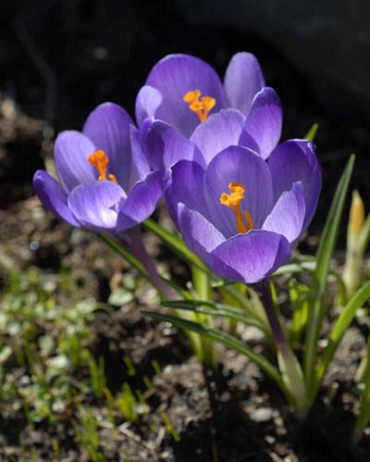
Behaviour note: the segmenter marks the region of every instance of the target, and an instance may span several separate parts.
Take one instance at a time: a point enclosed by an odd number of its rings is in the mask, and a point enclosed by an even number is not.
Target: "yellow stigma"
[[[107,166],[109,162],[109,158],[108,157],[103,150],[97,150],[92,154],[88,156],[88,160],[90,164],[98,170],[100,176],[99,176],[98,180],[100,181],[107,180]],[[113,183],[117,183],[117,180],[114,174],[108,174],[108,179],[112,181]]]
[[[201,91],[197,89],[197,90],[187,92],[182,99],[189,104],[189,109],[193,111],[199,116],[200,122],[204,122],[207,118],[210,112],[216,103],[216,99],[209,96],[204,96],[200,98]]]
[[[250,213],[246,211],[241,211],[240,203],[244,198],[245,186],[239,183],[229,183],[228,187],[231,191],[231,194],[223,193],[221,194],[220,199],[221,204],[225,205],[231,209],[234,213],[236,218],[236,224],[238,232],[244,234],[254,228],[253,222]]]

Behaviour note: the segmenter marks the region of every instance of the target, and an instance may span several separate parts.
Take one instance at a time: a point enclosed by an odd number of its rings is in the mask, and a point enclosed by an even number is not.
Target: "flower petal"
[[[83,133],[93,142],[97,149],[104,150],[110,161],[108,165],[107,172],[115,175],[119,184],[126,190],[128,186],[132,165],[132,158],[130,136],[130,127],[133,123],[132,119],[123,108],[116,104],[108,102],[98,106],[95,110],[91,112],[83,128]]]
[[[212,262],[213,258],[211,254],[212,251],[225,241],[224,236],[202,215],[198,212],[187,208],[184,204],[180,203],[178,206],[179,228],[185,242],[191,250],[195,253],[207,264],[212,267]]]
[[[81,184],[88,184],[96,180],[98,173],[91,165],[88,160],[88,156],[96,151],[95,145],[84,135],[77,131],[64,131],[59,134],[55,143],[55,159],[58,175],[63,187],[67,193],[72,191],[75,187]]]
[[[290,140],[277,146],[269,158],[268,163],[271,172],[275,201],[280,197],[283,192],[291,189],[293,184],[298,181],[302,183],[303,190],[306,206],[306,214],[303,226],[304,230],[309,225],[316,209],[321,187],[321,171],[316,154],[314,145],[310,142],[306,140]]]
[[[240,139],[239,144],[243,146],[249,147],[259,153],[263,159],[267,159],[278,143],[281,135],[282,125],[282,108],[280,99],[273,89],[266,87],[259,92],[254,99],[246,120]]]
[[[272,211],[263,224],[262,229],[284,235],[290,244],[294,243],[300,236],[303,230],[306,208],[303,193],[302,183],[296,181],[290,191],[284,191],[275,205]]]
[[[231,107],[238,109],[245,115],[247,115],[255,96],[265,85],[265,81],[258,61],[254,55],[250,53],[242,52],[234,55],[231,60],[228,66],[225,74],[224,85],[227,97],[230,103]]]
[[[163,99],[160,91],[150,85],[146,85],[140,89],[136,99],[135,111],[136,119],[138,126],[141,126],[145,119],[149,117],[156,117],[156,113],[161,104]]]
[[[154,170],[168,171],[169,168],[178,161],[183,160],[193,160],[198,161],[198,163],[204,164],[204,161],[199,149],[190,141],[174,129],[168,124],[162,121],[154,121],[144,137],[144,150],[151,166]]]
[[[166,178],[165,183],[165,199],[167,208],[170,215],[177,226],[178,226],[178,204],[183,203],[188,208],[197,211],[207,218],[208,216],[208,210],[205,202],[203,186],[204,176],[204,170],[198,163],[187,161],[180,161],[173,166]]]
[[[129,188],[126,190],[129,191],[133,185],[139,180],[146,178],[146,177],[150,171],[148,160],[143,151],[142,145],[143,141],[143,135],[142,131],[138,129],[132,124],[130,127],[130,132],[131,144],[133,156],[133,165],[131,171],[131,175]]]
[[[205,179],[204,183],[205,191],[205,197],[212,222],[227,238],[237,234],[236,221],[235,216],[230,208],[220,203],[221,194],[225,192],[229,193],[228,187],[229,183],[240,183],[246,188],[245,193],[245,197],[241,203],[241,210],[245,210],[249,212],[252,218],[255,228],[260,228],[266,217],[271,211],[273,204],[273,196],[271,176],[266,162],[257,154],[246,148],[236,146],[232,146],[227,148],[216,156],[208,166],[205,172]]]
[[[197,115],[189,109],[188,103],[184,102],[183,98],[186,93],[193,90],[199,89],[202,96],[209,96],[216,99],[216,104],[212,111],[215,112],[226,106],[226,99],[221,80],[213,68],[199,58],[183,54],[176,54],[165,57],[156,64],[151,71],[145,83],[159,90],[163,98],[162,103],[155,113],[155,117],[168,123],[181,132],[184,136],[189,137],[199,123],[199,119]]]
[[[114,235],[120,203],[125,199],[125,194],[122,188],[118,185],[110,181],[96,181],[88,185],[82,185],[75,188],[69,196],[68,201],[69,206],[72,212],[79,221],[82,226],[93,232],[101,232]]]
[[[152,172],[143,180],[136,183],[125,201],[120,208],[117,223],[117,231],[122,232],[140,223],[150,216],[154,211],[160,198],[161,198],[163,190],[163,184],[162,175],[158,172]]]
[[[245,234],[239,234],[229,239],[213,250],[212,254],[221,261],[223,265],[213,265],[212,270],[217,274],[230,279],[249,284],[263,280],[272,274],[276,269],[289,260],[290,256],[290,245],[284,236],[272,232],[259,230],[253,230]],[[237,271],[238,276],[234,277]]]
[[[69,209],[67,201],[68,197],[65,191],[60,186],[58,182],[45,171],[41,170],[38,170],[33,177],[33,186],[38,197],[42,204],[60,218],[73,226],[79,227],[80,225]]]
[[[196,144],[202,153],[207,165],[213,158],[213,157],[227,147],[233,145],[237,145],[240,137],[245,120],[245,118],[240,111],[233,109],[224,109],[219,112],[210,116],[206,121],[198,126],[193,133],[190,140]]]

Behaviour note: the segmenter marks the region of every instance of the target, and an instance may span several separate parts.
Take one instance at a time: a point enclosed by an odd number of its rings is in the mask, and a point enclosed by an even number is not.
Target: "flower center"
[[[220,199],[221,204],[228,206],[234,213],[236,218],[236,224],[238,232],[244,234],[254,228],[253,222],[250,213],[247,211],[241,211],[240,202],[244,199],[245,185],[238,183],[229,183],[228,187],[231,190],[231,194],[223,193],[221,194]]]
[[[189,104],[189,109],[196,113],[201,121],[199,122],[204,122],[207,118],[209,113],[216,104],[216,99],[209,96],[204,96],[200,98],[201,91],[197,89],[197,90],[187,92],[182,99]]]
[[[100,181],[107,180],[107,179],[111,180],[113,183],[117,183],[117,180],[114,174],[108,174],[108,179],[107,177],[107,166],[109,162],[109,158],[108,157],[103,150],[97,150],[92,154],[88,156],[88,161],[92,166],[96,168],[100,175],[98,179]]]

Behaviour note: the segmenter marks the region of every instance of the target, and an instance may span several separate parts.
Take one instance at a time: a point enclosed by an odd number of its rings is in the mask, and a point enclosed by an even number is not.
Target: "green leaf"
[[[230,348],[248,357],[252,361],[256,363],[281,389],[286,396],[290,399],[291,397],[290,393],[276,368],[262,355],[256,352],[251,348],[240,340],[228,334],[217,329],[190,321],[182,319],[169,315],[164,315],[159,313],[148,311],[142,311],[143,314],[162,322],[168,322],[182,329],[192,331],[200,335],[206,336],[217,342],[221,343]]]
[[[306,134],[304,137],[306,139],[312,142],[313,142],[316,136],[316,135],[318,128],[318,124],[316,123],[314,123],[310,129]]]
[[[325,311],[325,299],[327,279],[330,266],[330,261],[335,244],[339,228],[340,221],[354,165],[355,156],[351,155],[337,187],[319,243],[318,250],[316,255],[317,261],[317,266],[313,276],[312,288],[310,296],[311,304],[310,302],[309,316],[307,325],[304,364],[304,370],[308,393],[312,393],[316,389],[315,384],[316,375],[314,371],[316,361],[319,337],[323,318]]]
[[[139,273],[147,279],[150,280],[149,274],[143,264],[127,249],[120,243],[114,239],[102,234],[98,234],[99,237],[115,251],[119,254],[129,263],[139,271]]]
[[[211,274],[210,270],[206,264],[195,254],[189,249],[181,238],[177,235],[163,228],[153,220],[147,218],[143,223],[146,227],[159,237],[171,250],[190,264],[195,266],[208,274]]]
[[[294,274],[304,272],[314,272],[316,268],[316,262],[314,261],[308,261],[310,262],[305,262],[291,263],[284,265],[277,270],[273,273],[273,277],[279,276],[285,274]]]
[[[162,302],[163,306],[169,307],[178,310],[186,310],[209,315],[216,317],[227,318],[242,322],[246,325],[254,326],[260,329],[266,336],[271,337],[271,333],[266,327],[266,325],[254,317],[247,314],[240,309],[224,304],[217,304],[213,302],[201,300],[186,301],[180,300],[178,301],[174,301]]]
[[[329,338],[329,342],[324,351],[317,371],[316,390],[320,384],[329,365],[345,333],[355,316],[358,309],[362,307],[366,301],[370,298],[370,280],[356,292],[347,304],[336,321]]]
[[[273,277],[280,276],[286,274],[296,274],[304,272],[308,272],[313,273],[315,272],[317,268],[316,261],[303,261],[295,263],[294,262],[284,265],[277,270],[272,276]],[[346,288],[341,274],[333,268],[329,268],[328,274],[334,276],[339,286],[340,294],[345,296],[346,292]]]

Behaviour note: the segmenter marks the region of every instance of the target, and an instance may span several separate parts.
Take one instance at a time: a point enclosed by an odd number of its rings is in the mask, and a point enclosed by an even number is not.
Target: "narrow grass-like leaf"
[[[260,329],[267,337],[271,337],[271,333],[261,321],[247,314],[240,309],[226,305],[203,301],[170,301],[168,302],[164,302],[163,305],[177,310],[186,310],[209,315],[215,317],[227,318],[244,323],[245,325],[254,326]]]
[[[314,391],[316,395],[319,386],[330,363],[333,358],[342,339],[345,333],[355,316],[358,309],[362,307],[366,301],[370,298],[370,280],[356,292],[347,304],[336,321],[329,337],[329,342],[325,349],[317,371],[317,377]]]
[[[148,219],[143,222],[144,225],[156,235],[175,253],[190,264],[195,266],[210,275],[210,270],[207,265],[205,265],[201,259],[189,249],[181,238],[177,235],[163,228],[153,220]]]
[[[129,263],[138,270],[141,275],[150,280],[149,274],[143,264],[130,252],[120,243],[112,238],[102,234],[98,234],[99,237],[114,250],[118,253]]]
[[[306,134],[304,137],[306,139],[312,142],[313,142],[316,136],[316,135],[318,128],[318,124],[316,123],[314,123],[310,129]]]
[[[257,353],[251,348],[240,340],[220,330],[169,315],[164,315],[156,312],[146,311],[142,311],[143,314],[162,322],[168,322],[182,329],[192,331],[200,335],[206,336],[217,342],[221,343],[230,348],[248,357],[252,361],[256,363],[281,389],[286,396],[290,399],[292,398],[289,391],[283,382],[278,370],[261,354]]]
[[[312,290],[310,296],[311,301],[307,326],[304,365],[304,372],[309,395],[316,389],[315,382],[316,376],[315,371],[315,367],[317,355],[318,343],[323,317],[325,313],[325,299],[327,279],[330,265],[330,261],[336,240],[345,200],[351,177],[355,159],[355,155],[351,155],[337,187],[319,243],[317,254],[317,266],[313,276]]]

